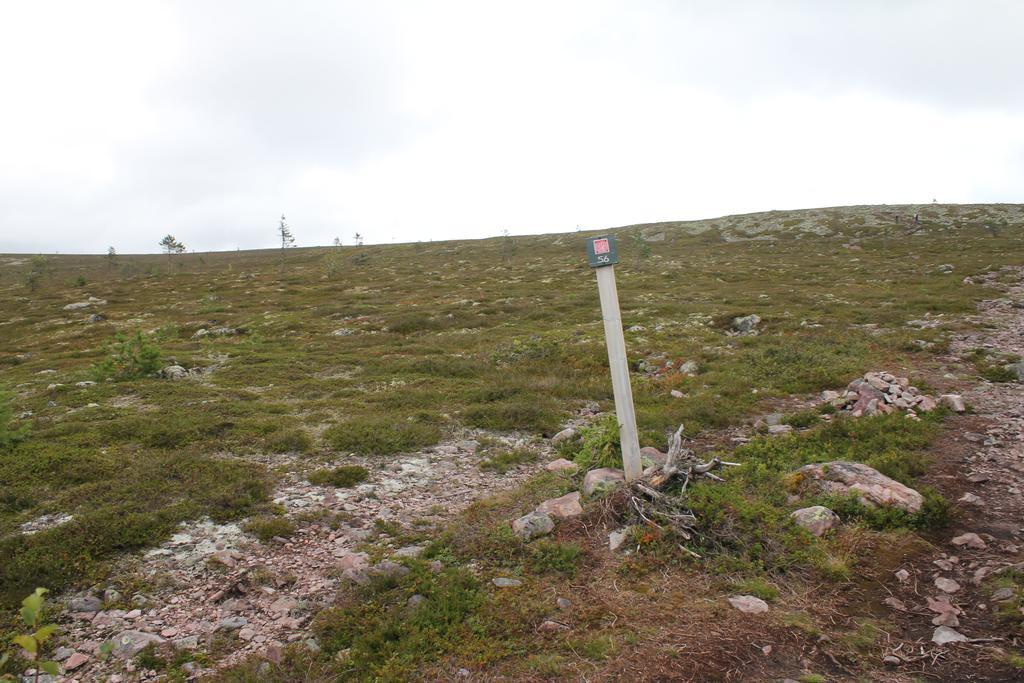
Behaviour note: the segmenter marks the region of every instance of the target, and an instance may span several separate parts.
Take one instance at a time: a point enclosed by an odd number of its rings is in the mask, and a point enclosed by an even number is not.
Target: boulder
[[[572,461],[562,458],[560,458],[548,463],[544,468],[548,471],[556,472],[565,471],[574,471],[578,469],[578,465]]]
[[[563,496],[547,500],[543,502],[536,508],[536,512],[548,515],[553,518],[560,519],[565,519],[578,516],[582,514],[583,510],[580,503],[580,494],[577,490]]]
[[[819,537],[838,526],[840,522],[838,515],[828,508],[819,505],[810,507],[798,509],[790,515],[798,525],[810,532],[814,536]]]
[[[517,587],[521,585],[522,581],[518,579],[503,577],[497,577],[491,580],[495,586],[500,588]]]
[[[768,612],[769,608],[765,601],[754,596],[746,595],[738,595],[728,598],[728,602],[736,609],[744,613],[751,614],[758,614]]]
[[[625,483],[624,474],[622,470],[611,468],[600,468],[586,472],[584,479],[582,489],[583,494],[588,497],[601,493],[606,493]]]
[[[544,513],[538,512],[532,512],[511,522],[512,529],[514,533],[526,541],[549,534],[554,528],[554,522],[550,516]]]
[[[965,402],[961,395],[955,394],[944,394],[939,396],[939,404],[949,408],[953,411],[959,413],[965,412],[966,408]]]
[[[165,640],[156,634],[133,630],[126,630],[117,635],[113,640],[113,645],[112,654],[118,658],[127,660],[133,658],[147,646],[151,644],[161,644]]]
[[[863,504],[870,506],[879,505],[883,506],[891,505],[915,514],[922,508],[923,496],[918,492],[882,474],[876,470],[864,464],[844,461],[831,462],[807,465],[797,471],[805,477],[817,481],[824,491],[841,495],[851,492],[857,495]]]

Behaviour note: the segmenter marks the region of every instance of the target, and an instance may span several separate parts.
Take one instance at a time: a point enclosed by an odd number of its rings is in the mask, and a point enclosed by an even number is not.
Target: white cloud
[[[325,244],[358,231],[377,242],[562,230],[770,209],[858,203],[1016,201],[1024,176],[1024,91],[1012,87],[1024,64],[1016,39],[1024,8],[1013,2],[705,2],[345,3],[241,2],[7,3],[0,11],[0,85],[8,104],[0,109],[0,250],[151,251],[168,230],[195,249],[272,246],[277,216],[286,212],[301,244]]]

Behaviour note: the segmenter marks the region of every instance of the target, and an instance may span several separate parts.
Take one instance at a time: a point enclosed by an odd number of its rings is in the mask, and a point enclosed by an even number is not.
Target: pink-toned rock
[[[622,470],[610,468],[599,468],[587,472],[584,478],[582,489],[583,494],[588,497],[597,493],[601,493],[612,490],[625,482],[624,475]]]
[[[287,614],[298,605],[298,601],[288,596],[282,596],[275,601],[268,607],[268,611],[275,614]]]
[[[747,614],[758,614],[768,612],[769,608],[765,601],[754,596],[746,595],[739,595],[728,598],[728,602],[736,609]]]
[[[564,519],[578,516],[582,514],[583,510],[580,503],[580,493],[576,491],[560,497],[547,500],[541,503],[536,509],[536,512],[546,514],[553,518]]]
[[[916,410],[923,412],[929,412],[937,408],[938,404],[935,400],[928,396],[923,396],[916,405]]]
[[[65,671],[72,671],[86,664],[89,660],[88,656],[79,652],[75,652],[64,662],[63,667]]]
[[[813,464],[802,467],[797,471],[806,477],[820,482],[821,488],[827,492],[842,495],[852,492],[858,496],[863,504],[871,506],[895,506],[912,513],[920,511],[924,499],[920,493],[882,474],[869,466],[858,463],[843,461],[834,461],[829,463]]]
[[[657,465],[662,465],[666,463],[667,455],[656,448],[648,446],[640,449],[640,454],[642,458],[646,458]]]
[[[574,471],[578,469],[578,465],[572,461],[562,458],[560,458],[548,463],[544,468],[548,471],[556,472],[565,471]]]
[[[987,545],[983,539],[975,533],[967,533],[957,536],[952,539],[952,544],[958,546],[965,546],[974,549],[983,549],[987,547]]]
[[[339,559],[336,564],[337,568],[342,571],[350,569],[357,570],[369,568],[369,555],[360,551],[359,553],[351,553]]]
[[[937,588],[943,592],[952,594],[958,592],[961,588],[959,584],[955,580],[944,577],[939,577],[935,579],[934,583]]]
[[[170,627],[163,629],[160,633],[161,637],[168,638],[175,638],[178,634],[178,629],[174,627]]]

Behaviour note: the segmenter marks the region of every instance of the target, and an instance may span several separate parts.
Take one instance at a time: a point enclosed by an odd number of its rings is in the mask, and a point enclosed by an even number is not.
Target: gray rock
[[[71,648],[65,647],[57,647],[52,657],[53,661],[63,662],[74,654],[75,650]]]
[[[679,370],[680,374],[688,375],[692,376],[697,374],[699,370],[699,366],[696,361],[690,360],[680,365]]]
[[[220,620],[217,625],[217,630],[231,631],[240,629],[248,624],[247,618],[240,616],[235,616],[231,617],[227,617]]]
[[[554,522],[550,516],[544,513],[532,512],[513,521],[511,525],[514,533],[523,539],[528,541],[535,538],[549,534],[554,528]]]
[[[515,587],[522,585],[522,581],[521,580],[504,577],[497,577],[492,580],[493,585],[500,588]]]
[[[559,458],[546,464],[544,468],[548,471],[556,472],[567,471],[574,471],[578,469],[578,465],[571,461],[563,458]]]
[[[159,376],[164,379],[175,380],[184,378],[189,375],[188,370],[179,365],[171,365],[163,368],[159,371]]]
[[[69,605],[70,612],[99,612],[102,608],[102,599],[93,595],[87,595],[71,599]]]
[[[406,575],[411,571],[405,566],[389,560],[384,560],[373,566],[370,571],[376,575],[392,578]]]
[[[113,640],[113,645],[112,654],[121,659],[130,659],[134,657],[149,644],[160,644],[164,642],[164,639],[155,634],[134,630],[126,630],[117,635]]]
[[[790,515],[798,525],[805,529],[815,536],[820,537],[840,524],[840,518],[833,511],[826,507],[818,505],[796,510]]]
[[[551,443],[554,445],[573,439],[576,435],[576,430],[570,427],[562,430],[556,434],[551,439]]]
[[[90,315],[86,318],[86,322],[92,324],[98,323],[106,320],[106,315],[95,313]]]
[[[613,552],[619,550],[628,538],[628,529],[622,529],[610,532],[608,537],[609,549]]]
[[[172,640],[172,644],[176,649],[183,650],[193,650],[198,648],[199,644],[199,637],[195,635],[183,637]]]
[[[755,314],[745,316],[737,317],[732,320],[732,329],[737,332],[743,334],[747,334],[753,331],[761,321],[761,318]]]
[[[784,413],[772,413],[764,416],[764,421],[766,425],[771,426],[781,425],[784,418]]]
[[[416,607],[423,603],[426,599],[423,595],[417,594],[413,594],[407,601],[407,605],[412,608]]]
[[[852,492],[860,498],[861,503],[870,506],[895,506],[912,513],[918,512],[923,504],[923,496],[918,492],[882,474],[876,470],[864,464],[844,461],[833,461],[827,463],[813,464],[802,467],[797,471],[806,478],[817,481],[820,488],[826,492],[842,495]]]
[[[938,626],[935,630],[932,637],[932,642],[942,645],[954,642],[963,642],[968,640],[968,638],[952,628],[945,626]]]
[[[399,557],[417,557],[422,553],[425,548],[424,546],[416,545],[411,545],[400,548],[393,553],[393,555]]]
[[[622,470],[610,468],[600,468],[587,472],[584,478],[582,489],[583,494],[588,497],[598,494],[606,493],[624,484],[625,480]]]

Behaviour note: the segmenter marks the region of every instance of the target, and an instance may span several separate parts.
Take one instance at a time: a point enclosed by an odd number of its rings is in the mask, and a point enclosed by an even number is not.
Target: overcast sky
[[[1024,1],[732,1],[528,2],[264,1],[32,1],[0,4],[0,251],[149,252],[169,232],[194,250],[273,247],[277,218],[286,213],[300,246],[351,241],[357,231],[372,243],[559,231],[775,209],[870,203],[1021,202],[1024,176]]]

